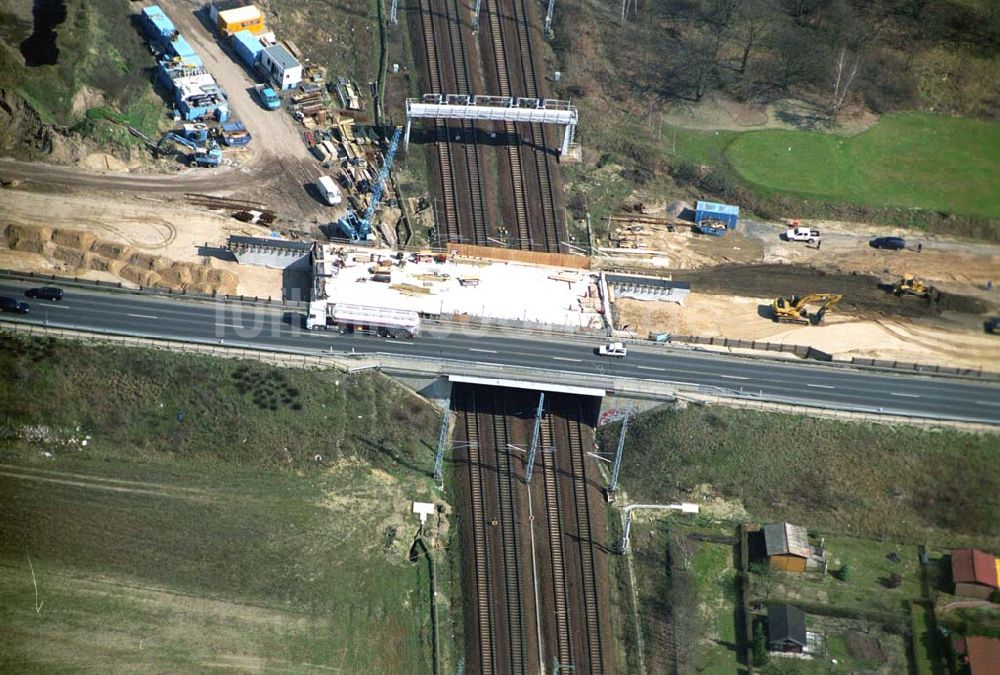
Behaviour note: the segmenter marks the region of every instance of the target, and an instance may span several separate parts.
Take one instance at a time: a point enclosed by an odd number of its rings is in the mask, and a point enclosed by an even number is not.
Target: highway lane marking
[[[721,374],[720,377],[722,378],[736,380],[748,380],[751,378],[746,377]]]
[[[564,357],[553,356],[552,359],[555,360],[570,362],[574,362],[578,363],[582,361],[581,359],[577,359]]]
[[[818,384],[806,383],[807,388],[808,387],[814,388],[829,389],[835,389],[835,387],[830,385],[824,385]]]
[[[137,314],[128,313],[127,316],[138,318],[157,319],[158,317],[153,315]]]
[[[920,395],[902,393],[890,392],[890,395],[899,397],[916,398],[920,398]]]
[[[639,365],[641,366],[636,366],[637,369],[640,369],[661,372],[666,372],[666,369],[657,367],[653,367],[643,366]]]
[[[483,353],[497,354],[499,352],[496,350],[483,349],[473,348],[468,348],[469,351]]]
[[[70,307],[64,305],[52,304],[48,304],[44,306],[42,306],[39,308],[43,310],[52,309],[70,309]]]

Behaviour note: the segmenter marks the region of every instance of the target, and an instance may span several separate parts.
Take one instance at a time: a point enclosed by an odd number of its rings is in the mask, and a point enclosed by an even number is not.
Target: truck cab
[[[259,84],[254,87],[254,89],[262,106],[269,110],[276,110],[280,108],[281,102],[277,94],[270,86],[263,84]]]
[[[819,229],[798,226],[800,227],[792,227],[787,229],[784,234],[785,241],[792,241],[805,242],[811,244],[817,243],[821,237]]]
[[[622,342],[611,342],[600,346],[597,350],[597,354],[600,356],[619,358],[624,358],[627,354],[627,349]]]

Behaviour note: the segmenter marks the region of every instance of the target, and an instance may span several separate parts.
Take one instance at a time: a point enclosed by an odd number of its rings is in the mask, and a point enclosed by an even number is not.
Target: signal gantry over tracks
[[[563,126],[564,130],[560,153],[565,156],[574,137],[579,118],[577,109],[569,101],[516,97],[426,94],[420,99],[406,99],[406,128],[403,145],[408,148],[412,119],[451,119],[554,124]]]

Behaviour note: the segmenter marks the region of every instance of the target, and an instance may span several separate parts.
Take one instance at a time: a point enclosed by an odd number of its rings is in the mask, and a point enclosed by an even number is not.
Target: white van
[[[342,201],[341,191],[331,176],[321,176],[317,181],[317,185],[319,192],[328,205],[334,206],[339,205]]]

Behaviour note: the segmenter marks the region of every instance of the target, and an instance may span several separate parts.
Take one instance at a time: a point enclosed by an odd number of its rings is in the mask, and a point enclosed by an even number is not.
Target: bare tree
[[[745,74],[752,50],[769,34],[773,25],[773,16],[760,0],[749,0],[740,6],[737,16],[736,34],[741,46],[740,64],[737,70],[741,75]]]
[[[847,47],[841,47],[834,69],[834,83],[829,112],[831,121],[835,121],[838,114],[846,104],[849,94],[857,76],[861,60],[860,54],[856,52],[849,56]]]

